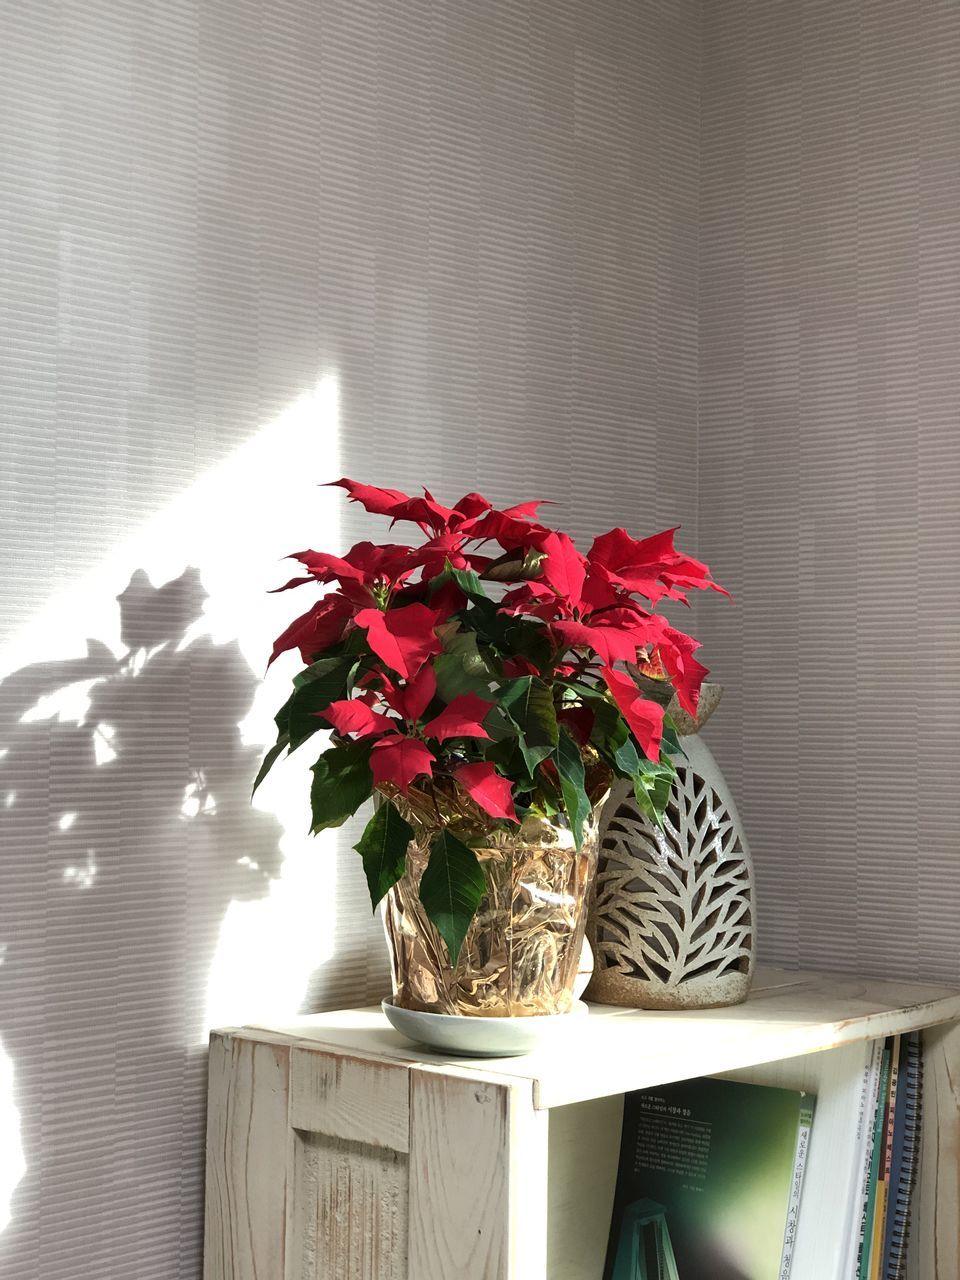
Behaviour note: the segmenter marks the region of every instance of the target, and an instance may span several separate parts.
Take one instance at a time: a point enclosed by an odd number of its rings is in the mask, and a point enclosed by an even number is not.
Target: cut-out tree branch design
[[[597,964],[632,978],[673,986],[747,967],[753,949],[753,912],[750,865],[733,812],[708,778],[688,763],[679,765],[660,829],[643,813],[631,793],[614,796],[603,842],[597,886]]]

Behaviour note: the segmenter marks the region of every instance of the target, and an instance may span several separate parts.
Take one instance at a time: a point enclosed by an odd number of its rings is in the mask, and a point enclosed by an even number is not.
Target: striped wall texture
[[[338,842],[306,846],[304,795],[283,806],[275,789],[251,810],[248,789],[282,680],[259,691],[265,654],[293,602],[262,594],[284,571],[277,558],[307,543],[346,543],[375,529],[314,484],[341,472],[400,487],[425,482],[445,497],[479,486],[497,500],[557,497],[561,524],[584,537],[619,521],[641,530],[682,520],[691,547],[697,542],[697,331],[700,21],[694,0],[273,0],[165,0],[164,4],[0,0],[3,144],[0,154],[0,625],[0,1220],[19,1167],[0,1248],[3,1280],[196,1280],[199,1270],[205,1032],[209,1021],[368,1000],[382,993],[386,967],[347,829]]]
[[[736,596],[735,607],[701,616],[712,664],[729,691],[708,735],[735,789],[758,863],[761,947],[769,959],[881,972],[960,978],[960,211],[960,5],[943,0],[725,0],[703,8],[700,436],[700,547]]]
[[[376,527],[313,486],[334,471],[451,496],[478,486],[495,498],[559,497],[562,523],[579,536],[620,521],[640,530],[676,521],[737,598],[704,606],[697,621],[726,697],[708,735],[737,792],[759,869],[762,949],[767,959],[957,978],[960,551],[960,6],[940,0],[605,0],[342,0],[168,0],[164,5],[0,1],[3,143],[0,159],[0,625],[0,1214],[24,1163],[0,1240],[0,1274],[13,1280],[166,1280],[198,1276],[205,1030],[209,1022],[373,999],[384,985],[383,949],[350,848],[355,829],[315,849],[302,840],[303,812],[272,794],[251,810],[247,788],[285,672],[261,686],[263,656],[291,601],[263,599],[283,553],[306,542],[346,544]]]

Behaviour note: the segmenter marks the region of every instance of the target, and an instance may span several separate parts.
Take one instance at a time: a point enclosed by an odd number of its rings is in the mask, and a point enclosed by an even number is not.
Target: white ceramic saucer
[[[507,1057],[524,1055],[541,1046],[578,1021],[578,1015],[587,1013],[586,1006],[577,1000],[568,1014],[521,1017],[477,1017],[450,1015],[409,1010],[394,1004],[392,998],[382,1000],[383,1012],[393,1027],[405,1037],[415,1043],[456,1056],[479,1057]]]

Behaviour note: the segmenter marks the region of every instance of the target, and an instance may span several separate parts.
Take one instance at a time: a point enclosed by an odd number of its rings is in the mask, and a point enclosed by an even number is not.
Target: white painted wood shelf
[[[767,969],[760,970],[748,1002],[730,1009],[669,1014],[591,1006],[549,1050],[513,1059],[457,1059],[416,1049],[391,1029],[378,1008],[326,1013],[275,1026],[223,1029],[211,1037],[207,1155],[205,1280],[600,1280],[619,1150],[623,1092],[835,1049],[852,1041],[923,1028],[925,1068],[922,1154],[910,1254],[910,1280],[960,1280],[960,991],[927,984]]]

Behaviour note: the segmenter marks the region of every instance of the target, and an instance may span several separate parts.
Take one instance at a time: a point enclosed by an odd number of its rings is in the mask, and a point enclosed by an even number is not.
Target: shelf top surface
[[[265,1023],[240,1029],[239,1034],[256,1039],[259,1034],[329,1051],[532,1085],[535,1106],[546,1108],[828,1049],[843,1044],[960,1019],[960,991],[936,985],[825,973],[759,968],[749,999],[741,1005],[722,1009],[678,1012],[646,1011],[590,1004],[588,1018],[574,1017],[543,1048],[523,1057],[496,1059],[457,1058],[415,1047],[390,1027],[379,1008],[347,1010],[304,1016],[278,1024]]]

